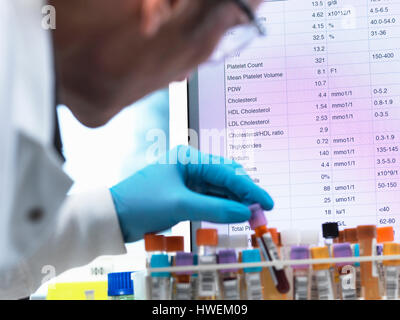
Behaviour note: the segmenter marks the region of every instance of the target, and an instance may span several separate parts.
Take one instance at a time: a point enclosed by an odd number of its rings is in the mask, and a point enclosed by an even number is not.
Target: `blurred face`
[[[53,0],[57,13],[57,28],[54,32],[54,44],[61,102],[67,105],[79,120],[87,126],[96,127],[105,123],[123,108],[153,91],[165,87],[171,82],[184,78],[198,65],[208,58],[225,32],[235,25],[248,22],[246,15],[231,1],[225,0],[68,0]],[[248,2],[254,10],[262,0],[252,0]]]

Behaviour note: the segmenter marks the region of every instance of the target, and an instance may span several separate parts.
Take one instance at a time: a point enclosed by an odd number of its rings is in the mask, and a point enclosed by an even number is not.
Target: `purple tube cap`
[[[236,251],[233,249],[225,249],[227,250],[223,250],[219,251],[218,256],[218,263],[221,264],[237,263],[237,258]],[[238,269],[223,269],[219,271],[223,273],[235,272],[238,272]]]
[[[267,225],[267,220],[265,216],[264,212],[260,204],[254,204],[248,207],[251,211],[251,218],[249,219],[249,223],[252,230],[254,230],[259,227],[262,226]]]
[[[306,245],[301,245],[297,246],[292,246],[291,248],[290,255],[290,259],[292,260],[296,260],[309,259],[310,257],[310,251],[308,246]],[[309,267],[308,263],[303,265],[292,265],[292,269],[308,269]]]
[[[333,254],[335,258],[344,257],[351,257],[354,255],[353,254],[350,243],[342,243],[338,244],[334,244],[333,249]],[[336,263],[336,266],[341,267],[348,265],[352,265],[354,263],[344,262],[342,263]]]
[[[175,257],[175,266],[190,266],[194,265],[194,257],[192,253],[182,252],[177,252],[176,256]],[[183,271],[179,272],[176,272],[177,275],[189,275],[193,274],[193,271]]]

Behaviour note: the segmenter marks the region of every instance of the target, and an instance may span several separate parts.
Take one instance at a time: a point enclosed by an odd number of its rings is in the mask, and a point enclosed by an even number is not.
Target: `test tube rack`
[[[356,257],[336,258],[314,259],[288,260],[265,261],[254,263],[245,263],[223,264],[213,264],[172,267],[156,268],[147,268],[147,272],[151,273],[154,272],[173,272],[192,271],[197,272],[214,270],[231,269],[231,268],[238,269],[256,267],[282,267],[296,265],[330,264],[343,263],[349,262],[349,265],[358,262],[370,262],[390,260],[400,260],[400,255],[382,255],[378,256],[362,256]]]

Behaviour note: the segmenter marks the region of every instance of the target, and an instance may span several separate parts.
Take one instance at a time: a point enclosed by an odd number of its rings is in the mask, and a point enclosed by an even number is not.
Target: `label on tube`
[[[309,277],[305,276],[297,276],[295,277],[294,290],[294,294],[295,300],[307,300],[308,298],[308,287]]]
[[[237,279],[234,279],[230,280],[226,280],[223,282],[224,298],[226,300],[238,300],[240,299],[239,292],[239,283]]]
[[[357,298],[355,275],[355,270],[348,274],[340,276],[341,289],[342,295],[342,300],[356,300]]]
[[[330,270],[318,270],[316,273],[316,279],[318,291],[319,300],[334,300],[334,296],[331,278],[330,275]]]
[[[399,292],[399,269],[396,265],[391,267],[387,267],[386,270],[386,295],[388,300],[394,300],[398,298]]]
[[[199,289],[199,296],[202,297],[214,296],[216,293],[216,288],[217,275],[216,271],[210,270],[206,271],[203,271],[199,272],[199,277],[198,281]],[[199,265],[212,264],[216,264],[216,256],[212,255],[210,256],[199,256]]]
[[[268,232],[263,235],[263,238],[267,247],[268,250],[271,256],[272,261],[276,261],[280,260],[280,259],[277,247],[274,242],[270,233]],[[281,266],[274,266],[276,270],[281,270],[284,268]]]
[[[246,282],[247,294],[247,299],[250,300],[263,300],[263,295],[261,281],[260,274],[258,273],[247,273],[245,278]]]
[[[192,298],[192,288],[191,283],[176,283],[176,300],[191,300]]]
[[[311,292],[310,297],[311,295],[311,300],[318,300],[318,292],[316,276],[314,273],[311,277]]]
[[[170,288],[169,283],[169,279],[167,278],[151,278],[151,296],[152,300],[168,300],[168,296]]]

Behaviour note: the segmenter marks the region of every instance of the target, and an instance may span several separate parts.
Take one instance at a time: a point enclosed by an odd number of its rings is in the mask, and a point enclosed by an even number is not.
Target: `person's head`
[[[66,104],[80,121],[86,125],[94,127],[104,124],[124,107],[153,91],[166,86],[171,82],[185,78],[196,66],[208,58],[226,31],[235,25],[248,22],[247,17],[232,0],[59,0],[54,0],[49,2],[55,5],[57,13],[57,27],[54,33],[56,64],[59,73],[60,93],[61,102]],[[248,0],[249,4],[254,10],[262,0]]]

